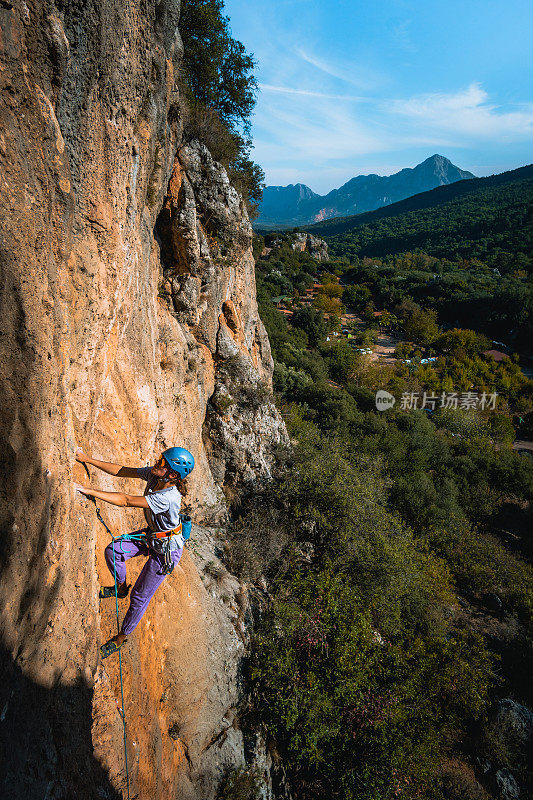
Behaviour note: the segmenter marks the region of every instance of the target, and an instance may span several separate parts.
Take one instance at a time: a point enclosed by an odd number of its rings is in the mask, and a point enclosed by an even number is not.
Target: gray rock
[[[517,783],[512,773],[507,769],[502,769],[497,771],[495,777],[497,786],[502,800],[517,800],[520,796],[520,791]]]
[[[510,731],[521,741],[525,743],[530,739],[533,733],[533,714],[530,709],[525,706],[518,703],[510,698],[505,698],[499,701],[497,712],[497,720],[500,725]]]
[[[319,262],[329,260],[328,249],[328,245],[324,240],[309,233],[297,233],[292,235],[294,240],[291,245],[293,250],[302,252],[306,251]]]

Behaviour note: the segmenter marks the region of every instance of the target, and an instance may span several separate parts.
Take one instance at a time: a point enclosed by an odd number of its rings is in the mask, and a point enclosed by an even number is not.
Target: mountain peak
[[[439,154],[434,154],[413,169],[418,171],[432,172],[438,179],[438,185],[453,183],[454,181],[475,177],[473,173],[463,170],[456,166],[447,158]]]

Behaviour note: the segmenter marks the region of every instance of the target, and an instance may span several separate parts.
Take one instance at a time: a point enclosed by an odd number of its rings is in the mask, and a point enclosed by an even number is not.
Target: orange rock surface
[[[124,4],[107,0],[87,4],[69,0],[61,5],[4,3],[0,9],[0,213],[2,413],[0,421],[3,446],[2,541],[0,552],[1,650],[0,729],[3,769],[0,779],[4,797],[115,798],[124,790],[125,776],[117,658],[99,662],[98,647],[116,628],[113,602],[99,608],[98,586],[109,581],[103,555],[108,535],[96,519],[93,504],[73,492],[73,481],[87,482],[82,466],[75,462],[76,445],[98,458],[132,465],[149,464],[165,447],[180,443],[197,459],[187,499],[196,523],[193,536],[198,552],[187,550],[178,569],[163,584],[122,656],[131,798],[214,799],[224,767],[242,763],[244,755],[236,708],[239,699],[238,666],[244,650],[242,623],[233,600],[242,587],[221,568],[222,588],[202,572],[202,564],[216,563],[214,526],[225,521],[224,488],[269,476],[276,446],[287,437],[270,395],[272,364],[268,341],[257,311],[250,225],[243,201],[202,144],[182,141],[176,78],[181,55],[176,2]],[[142,525],[141,512],[106,506],[101,511],[116,534]],[[143,486],[90,470],[93,486],[142,493]],[[133,564],[129,576],[134,579],[142,564]],[[262,402],[245,402],[256,391]],[[214,403],[226,393],[231,404]]]

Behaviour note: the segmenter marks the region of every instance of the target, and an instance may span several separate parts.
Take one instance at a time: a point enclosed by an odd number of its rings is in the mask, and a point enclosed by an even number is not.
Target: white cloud
[[[283,86],[279,86],[263,83],[259,83],[259,88],[264,91],[281,94],[288,94],[329,99],[335,99],[353,102],[376,102],[374,98],[370,98],[362,96],[358,96],[339,94],[333,94],[320,92],[304,89],[299,89]]]
[[[467,88],[454,93],[431,93],[423,94],[407,99],[398,99],[387,103],[383,110],[409,118],[419,124],[444,131],[452,131],[457,135],[480,138],[515,137],[533,134],[533,104],[522,104],[522,110],[510,111],[503,111],[497,106],[489,102],[489,96],[479,83],[473,82]]]
[[[346,158],[361,154],[383,150],[389,146],[389,134],[385,131],[377,132],[360,123],[350,108],[321,97],[311,98],[296,96],[290,105],[285,102],[273,102],[263,105],[256,115],[254,124],[256,131],[255,142],[257,158],[280,161],[286,159],[294,162],[298,159],[327,161]]]
[[[254,157],[265,169],[268,184],[306,183],[315,191],[323,194],[356,174],[390,174],[405,166],[413,166],[435,151],[450,157],[458,147],[464,152],[474,147],[501,146],[502,142],[522,141],[533,133],[533,104],[517,104],[510,109],[497,106],[479,83],[473,82],[461,91],[424,93],[403,98],[386,98],[376,92],[363,97],[340,92],[341,86],[318,74],[314,84],[308,71],[284,70],[286,66],[281,57],[267,82],[261,83],[262,95],[254,116]],[[397,159],[400,152],[407,154],[404,163]],[[480,170],[473,170],[475,174],[487,174]],[[458,166],[466,167],[459,158]]]
[[[354,63],[341,66],[341,67],[327,62],[322,59],[308,53],[299,47],[296,51],[300,58],[320,71],[326,74],[355,86],[364,91],[372,90],[383,83],[385,77],[372,70],[365,65]]]

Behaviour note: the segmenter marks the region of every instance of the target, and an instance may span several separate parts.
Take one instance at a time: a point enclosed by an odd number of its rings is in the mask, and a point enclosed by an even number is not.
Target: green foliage
[[[352,307],[356,311],[362,311],[371,298],[372,294],[370,288],[368,286],[359,284],[352,284],[344,290],[343,298],[344,302]]]
[[[228,772],[225,777],[221,785],[219,792],[219,800],[260,800],[262,784],[259,772],[257,769],[242,766]]]
[[[281,749],[292,792],[302,800],[391,800],[396,797],[431,800],[487,800],[468,760],[483,741],[483,755],[499,768],[511,762],[487,722],[489,703],[500,692],[529,704],[533,643],[527,632],[533,608],[533,574],[529,564],[533,462],[509,448],[515,436],[510,410],[527,416],[533,384],[521,373],[517,357],[497,361],[484,354],[492,342],[481,332],[513,331],[529,302],[523,274],[495,275],[487,264],[475,258],[451,261],[444,256],[408,251],[373,257],[337,258],[327,269],[354,283],[342,295],[371,321],[357,330],[357,342],[373,338],[372,303],[393,307],[380,317],[380,328],[409,335],[414,342],[397,347],[412,363],[387,367],[356,353],[346,339],[324,340],[330,323],[315,309],[298,310],[289,322],[269,301],[282,293],[296,298],[296,283],[314,277],[320,269],[290,249],[289,238],[270,233],[264,243],[278,239],[278,247],[257,265],[258,298],[275,357],[274,382],[296,450],[291,465],[269,499],[290,545],[274,558],[271,574],[273,601],[258,633],[252,671],[257,706]],[[386,388],[396,396],[411,391],[437,395],[435,411],[375,411],[375,389]],[[473,410],[438,407],[441,392],[498,392],[497,407]],[[438,357],[430,364],[419,363],[427,355]]]
[[[533,199],[533,169],[529,167],[499,176],[452,184],[372,212],[341,220],[329,220],[312,230],[327,237],[331,254],[343,263],[342,280],[354,287],[353,308],[362,311],[361,292],[370,291],[372,301],[379,308],[393,308],[409,297],[419,305],[437,310],[439,325],[468,327],[528,352],[533,341],[532,228],[530,222]],[[352,287],[345,288],[345,299],[349,299]]]
[[[437,348],[444,353],[449,353],[452,357],[459,358],[466,356],[473,356],[482,352],[482,351],[490,348],[491,344],[490,340],[485,336],[479,334],[469,329],[462,329],[454,328],[443,333],[434,343]]]
[[[347,383],[350,378],[354,373],[358,358],[353,349],[346,340],[342,339],[331,348],[329,356],[329,368],[331,377],[336,381],[343,383]]]
[[[307,335],[310,347],[317,347],[321,342],[325,336],[326,332],[326,328],[322,314],[316,309],[308,307],[296,311],[292,319],[292,325],[303,330]]]
[[[223,415],[236,403],[235,399],[229,395],[220,393],[211,401],[219,413]]]
[[[440,331],[436,321],[437,317],[436,311],[429,309],[418,309],[407,319],[404,325],[405,332],[408,338],[416,341],[425,346],[431,344],[438,336]]]
[[[341,439],[322,436],[314,426],[293,415],[291,429],[299,442],[293,469],[278,490],[294,537],[310,535],[317,555],[310,570],[295,564],[280,583],[270,613],[256,641],[252,673],[260,708],[284,752],[284,762],[297,795],[306,798],[391,798],[400,786],[415,795],[434,781],[441,749],[447,746],[450,728],[478,718],[484,707],[491,669],[489,656],[478,639],[450,625],[443,610],[453,597],[445,564],[416,543],[399,518],[385,508],[386,490],[378,465],[349,452]]]
[[[494,536],[470,529],[464,520],[450,520],[448,526],[428,530],[425,537],[432,550],[445,559],[460,589],[480,598],[489,593],[497,594],[505,604],[506,608],[519,614],[526,624],[530,623],[533,610],[533,589],[530,568],[519,558],[511,555]]]
[[[518,269],[531,270],[532,230],[528,222],[533,194],[533,167],[527,167],[490,178],[473,180],[440,188],[375,211],[347,218],[331,220],[311,227],[312,232],[326,237],[334,255],[378,257],[391,254],[404,254],[418,251],[411,260],[410,269],[427,269],[432,266],[431,258],[455,260],[475,258],[506,273]]]
[[[184,135],[186,139],[198,138],[209,148],[214,158],[226,166],[231,181],[247,200],[252,216],[256,215],[264,184],[264,172],[249,157],[251,146],[250,133],[250,116],[254,108],[257,85],[253,72],[255,61],[253,55],[247,53],[243,44],[232,37],[228,17],[223,14],[223,0],[182,0],[180,16],[180,30],[184,47],[184,75],[186,106],[183,110],[184,122]]]
[[[229,18],[223,15],[224,5],[223,0],[183,0],[180,12],[180,30],[184,47],[184,62],[185,78],[193,97],[205,106],[216,109],[222,122],[232,131],[237,126],[249,127],[249,118],[254,106],[257,82],[251,73],[255,65],[253,56],[246,53],[244,45],[232,37],[229,25]]]
[[[255,218],[258,214],[258,208],[262,195],[264,184],[265,176],[261,167],[250,159],[246,153],[241,149],[238,155],[231,164],[229,177],[233,185],[244,197],[248,199],[252,218]]]

